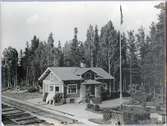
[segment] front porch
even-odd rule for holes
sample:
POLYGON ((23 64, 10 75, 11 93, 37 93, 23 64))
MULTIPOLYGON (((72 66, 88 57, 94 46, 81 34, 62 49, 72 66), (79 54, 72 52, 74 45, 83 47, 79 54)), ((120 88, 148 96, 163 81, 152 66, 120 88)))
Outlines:
POLYGON ((80 98, 83 102, 84 101, 88 98, 94 98, 99 100, 97 101, 101 101, 101 86, 104 84, 95 80, 85 80, 85 81, 81 83, 80 90, 80 98))

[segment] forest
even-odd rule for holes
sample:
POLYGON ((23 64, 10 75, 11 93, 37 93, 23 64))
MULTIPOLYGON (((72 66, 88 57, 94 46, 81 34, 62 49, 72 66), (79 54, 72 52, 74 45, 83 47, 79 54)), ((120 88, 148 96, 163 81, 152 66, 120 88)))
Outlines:
MULTIPOLYGON (((41 41, 39 37, 35 35, 33 36, 31 41, 27 41, 24 49, 17 51, 14 47, 9 47, 4 49, 2 55, 2 63, 1 67, 2 73, 2 87, 14 88, 17 87, 32 87, 36 86, 40 83, 38 80, 39 76, 45 71, 47 67, 79 67, 81 62, 85 63, 87 67, 100 67, 105 70, 115 78, 113 84, 113 91, 119 91, 119 49, 119 39, 120 31, 115 28, 111 20, 110 19, 100 30, 96 24, 96 26, 90 25, 87 30, 86 39, 85 41, 80 41, 78 37, 79 30, 76 26, 74 29, 74 34, 71 38, 71 40, 67 40, 64 45, 61 44, 65 42, 57 41, 59 42, 54 41, 53 33, 51 32, 48 37, 47 41, 41 41)), ((162 12, 158 15, 158 22, 150 24, 149 30, 148 34, 142 25, 136 32, 134 30, 130 30, 121 34, 121 40, 122 46, 121 50, 122 54, 122 85, 124 93, 130 86, 139 85, 137 86, 144 85, 146 91, 150 93, 160 92, 160 88, 164 85, 164 72, 165 55, 164 24, 164 11, 160 11, 162 12)))

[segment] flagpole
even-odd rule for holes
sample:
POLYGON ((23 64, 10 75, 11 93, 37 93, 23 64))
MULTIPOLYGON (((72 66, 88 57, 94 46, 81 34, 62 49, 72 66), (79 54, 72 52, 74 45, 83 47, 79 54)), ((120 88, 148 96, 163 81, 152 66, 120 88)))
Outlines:
POLYGON ((123 22, 123 18, 122 20, 123 16, 122 18, 123 14, 122 16, 122 9, 120 4, 120 12, 121 16, 120 27, 119 39, 120 53, 120 87, 119 85, 120 89, 120 101, 122 98, 122 62, 121 49, 122 45, 121 44, 121 26, 123 22))
MULTIPOLYGON (((121 49, 122 45, 121 44, 121 30, 120 31, 119 38, 120 52, 120 99, 122 99, 122 62, 121 49)), ((121 24, 120 27, 121 28, 121 24)))

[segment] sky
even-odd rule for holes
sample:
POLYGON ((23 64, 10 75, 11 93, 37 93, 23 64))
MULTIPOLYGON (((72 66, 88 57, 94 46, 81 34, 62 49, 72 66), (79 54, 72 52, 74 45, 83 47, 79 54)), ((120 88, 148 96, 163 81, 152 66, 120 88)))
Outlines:
POLYGON ((47 41, 48 35, 52 31, 55 42, 54 44, 57 45, 57 42, 60 40, 63 46, 66 41, 72 40, 73 36, 73 31, 74 27, 78 27, 78 39, 82 41, 86 41, 86 31, 91 23, 93 26, 98 25, 99 30, 110 20, 112 21, 116 29, 120 29, 120 4, 122 5, 123 15, 123 20, 124 22, 121 28, 122 31, 133 30, 137 31, 142 25, 147 33, 149 31, 149 27, 152 22, 157 22, 159 12, 161 11, 153 7, 161 2, 159 1, 154 1, 146 2, 142 1, 138 2, 137 1, 133 2, 132 1, 124 2, 115 2, 111 1, 99 2, 92 2, 5 2, 1 3, 1 45, 1 49, 7 48, 8 46, 12 46, 18 50, 21 49, 25 49, 26 41, 30 42, 35 34, 42 41, 47 41))

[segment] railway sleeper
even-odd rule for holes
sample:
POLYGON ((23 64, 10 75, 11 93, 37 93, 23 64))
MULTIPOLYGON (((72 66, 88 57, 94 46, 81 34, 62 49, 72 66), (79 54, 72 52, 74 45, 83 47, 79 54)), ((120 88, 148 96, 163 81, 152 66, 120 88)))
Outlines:
POLYGON ((6 112, 10 111, 19 110, 16 108, 11 108, 13 107, 9 108, 4 108, 3 107, 2 112, 6 112))
POLYGON ((11 108, 11 107, 5 104, 2 104, 2 109, 5 108, 11 108))
POLYGON ((7 116, 19 113, 23 113, 23 111, 19 110, 15 110, 13 111, 3 112, 3 114, 2 112, 3 116, 7 116))
POLYGON ((5 116, 12 119, 13 119, 25 116, 30 116, 30 114, 29 113, 25 113, 21 112, 22 113, 17 113, 5 116))
POLYGON ((18 121, 22 121, 27 120, 36 119, 36 117, 30 116, 26 117, 22 117, 13 119, 13 120, 18 121))
POLYGON ((11 120, 13 121, 20 125, 25 125, 32 124, 46 122, 43 120, 41 120, 37 118, 33 118, 35 119, 27 120, 17 121, 11 120))

